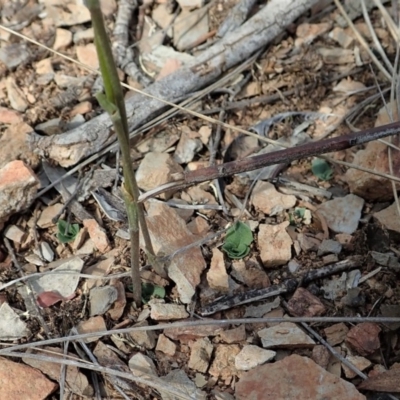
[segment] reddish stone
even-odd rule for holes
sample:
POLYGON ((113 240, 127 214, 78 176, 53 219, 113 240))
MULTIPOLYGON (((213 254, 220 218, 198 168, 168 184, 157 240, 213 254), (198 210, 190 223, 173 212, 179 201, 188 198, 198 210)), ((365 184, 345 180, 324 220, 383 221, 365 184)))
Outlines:
POLYGON ((0 169, 0 229, 4 226, 4 222, 13 214, 29 207, 32 203, 39 187, 39 182, 33 171, 22 161, 17 160, 9 163, 0 169))
POLYGON ((97 222, 95 219, 83 219, 83 224, 87 229, 90 237, 94 243, 96 247, 101 253, 105 253, 111 249, 110 244, 105 231, 97 222))
POLYGON ((346 339, 346 343, 355 351, 359 354, 363 356, 369 355, 373 353, 380 348, 379 334, 382 329, 376 324, 368 322, 364 322, 366 323, 361 323, 351 328, 347 335, 346 339))
POLYGON ((359 389, 368 390, 382 392, 394 392, 399 393, 400 391, 399 369, 393 369, 391 370, 382 372, 374 376, 370 377, 359 385, 359 389))
POLYGON ((0 123, 5 124, 16 124, 22 122, 22 117, 20 113, 14 110, 9 109, 2 107, 0 107, 0 123))
POLYGON ((22 362, 14 362, 2 357, 0 360, 0 374, 1 390, 0 399, 20 399, 39 400, 46 399, 51 393, 55 391, 58 385, 47 378, 41 372, 36 369, 21 363, 22 362))
POLYGON ((359 393, 352 383, 347 382, 323 369, 310 359, 306 357, 302 357, 298 355, 292 355, 274 363, 261 365, 251 370, 243 376, 236 385, 236 400, 295 399, 306 399, 310 400, 327 399, 365 400, 365 396, 359 393))

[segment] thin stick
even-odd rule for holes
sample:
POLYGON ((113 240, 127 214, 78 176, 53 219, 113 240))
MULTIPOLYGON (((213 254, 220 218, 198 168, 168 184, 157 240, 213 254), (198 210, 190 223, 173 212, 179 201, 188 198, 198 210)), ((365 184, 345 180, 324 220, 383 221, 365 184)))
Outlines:
POLYGON ((179 180, 161 186, 155 189, 150 191, 139 197, 140 202, 169 190, 177 190, 185 188, 193 184, 229 176, 240 173, 255 170, 267 166, 282 163, 289 163, 295 160, 327 153, 343 150, 385 137, 398 134, 400 133, 400 121, 394 123, 357 132, 321 141, 308 143, 297 147, 281 150, 218 165, 187 172, 182 175, 179 180))
POLYGON ((368 377, 349 361, 338 352, 325 340, 313 329, 303 322, 302 324, 301 322, 302 327, 305 329, 312 335, 331 352, 332 355, 337 358, 340 362, 344 364, 351 370, 363 379, 367 379, 368 377))
MULTIPOLYGON (((110 330, 106 331, 99 331, 77 335, 67 338, 71 341, 96 337, 104 337, 119 334, 128 334, 137 331, 149 331, 169 329, 185 328, 203 326, 219 326, 244 324, 273 323, 289 322, 296 323, 306 322, 313 323, 359 323, 366 322, 387 324, 400 322, 400 317, 288 317, 283 317, 249 318, 217 320, 209 319, 205 319, 194 321, 182 321, 171 323, 166 323, 155 325, 144 326, 110 330)), ((0 355, 5 355, 9 352, 49 345, 58 344, 63 342, 67 339, 62 337, 17 345, 11 346, 7 343, 0 343, 0 345, 9 346, 0 350, 0 355)))

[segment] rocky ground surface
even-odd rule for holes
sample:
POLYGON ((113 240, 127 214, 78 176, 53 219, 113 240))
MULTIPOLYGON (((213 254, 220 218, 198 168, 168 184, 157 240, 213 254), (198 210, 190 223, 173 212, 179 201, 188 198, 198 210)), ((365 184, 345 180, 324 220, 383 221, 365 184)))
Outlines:
MULTIPOLYGON (((91 128, 103 113, 94 96, 102 85, 95 73, 98 64, 89 12, 79 0, 10 2, 3 0, 1 4, 0 49, 0 256, 0 399, 179 399, 393 399, 400 392, 398 322, 385 322, 385 318, 400 317, 399 265, 400 209, 397 197, 400 160, 397 136, 330 154, 328 158, 308 158, 195 185, 146 200, 147 223, 155 252, 165 262, 166 276, 160 276, 148 265, 144 252, 142 262, 143 304, 137 307, 132 301, 129 236, 121 191, 121 170, 111 130, 99 148, 95 147, 102 134, 91 128), (308 318, 299 323, 290 317, 308 318)), ((172 180, 177 174, 309 142, 389 123, 398 119, 396 45, 398 38, 399 9, 389 2, 377 9, 378 2, 364 1, 365 10, 347 1, 348 22, 333 1, 316 1, 253 59, 242 61, 242 69, 231 69, 208 86, 179 99, 191 112, 170 113, 152 124, 136 126, 130 152, 139 186, 144 193, 172 180), (252 132, 252 136, 237 132, 237 127, 252 132), (264 140, 278 140, 282 147, 264 140), (214 123, 209 117, 229 125, 214 123)), ((145 90, 173 76, 248 19, 255 18, 266 2, 178 0, 125 1, 105 0, 101 3, 128 102, 139 96, 135 90, 145 90)))

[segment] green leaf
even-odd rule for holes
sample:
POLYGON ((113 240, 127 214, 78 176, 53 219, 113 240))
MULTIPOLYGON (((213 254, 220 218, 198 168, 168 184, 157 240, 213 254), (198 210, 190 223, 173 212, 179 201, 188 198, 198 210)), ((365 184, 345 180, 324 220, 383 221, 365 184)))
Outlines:
POLYGON ((160 299, 164 298, 166 294, 165 289, 164 287, 155 285, 150 283, 142 283, 142 302, 145 304, 149 302, 152 298, 160 298, 160 299))
POLYGON ((312 168, 311 168, 314 175, 318 177, 319 179, 324 180, 326 181, 331 179, 333 174, 333 171, 330 166, 325 160, 317 158, 315 158, 312 162, 312 168))
POLYGON ((80 228, 79 229, 79 224, 68 224, 67 221, 61 220, 59 220, 57 224, 57 230, 58 228, 57 236, 58 240, 62 243, 68 243, 73 241, 76 237, 79 232, 80 228))
POLYGON ((294 213, 295 211, 295 215, 300 218, 304 218, 306 212, 306 208, 298 207, 296 207, 294 213))
POLYGON ((234 259, 239 259, 244 257, 249 254, 250 250, 250 245, 253 240, 253 235, 250 228, 243 222, 237 221, 233 226, 228 229, 223 246, 222 245, 222 250, 225 251, 229 258, 234 259))

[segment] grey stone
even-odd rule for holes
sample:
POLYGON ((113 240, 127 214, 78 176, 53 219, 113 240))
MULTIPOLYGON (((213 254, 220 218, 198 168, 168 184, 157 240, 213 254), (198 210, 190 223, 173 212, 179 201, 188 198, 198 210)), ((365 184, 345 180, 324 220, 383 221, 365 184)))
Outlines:
POLYGON ((351 234, 357 230, 364 203, 364 199, 352 194, 350 194, 344 197, 333 199, 322 204, 318 207, 318 211, 322 214, 331 230, 337 233, 346 233, 351 234))
POLYGON ((327 240, 323 240, 319 247, 317 255, 320 256, 331 253, 335 254, 339 254, 340 253, 342 249, 342 245, 338 242, 334 240, 330 239, 325 239, 327 240))
POLYGON ((259 331, 258 335, 261 339, 263 347, 266 348, 271 348, 278 347, 283 348, 308 347, 313 347, 315 344, 314 340, 313 340, 302 330, 293 323, 288 322, 284 322, 270 328, 266 328, 259 331))
POLYGON ((113 286, 107 286, 103 287, 96 287, 91 289, 89 299, 90 297, 90 316, 103 315, 112 305, 116 300, 118 296, 118 290, 113 286))

